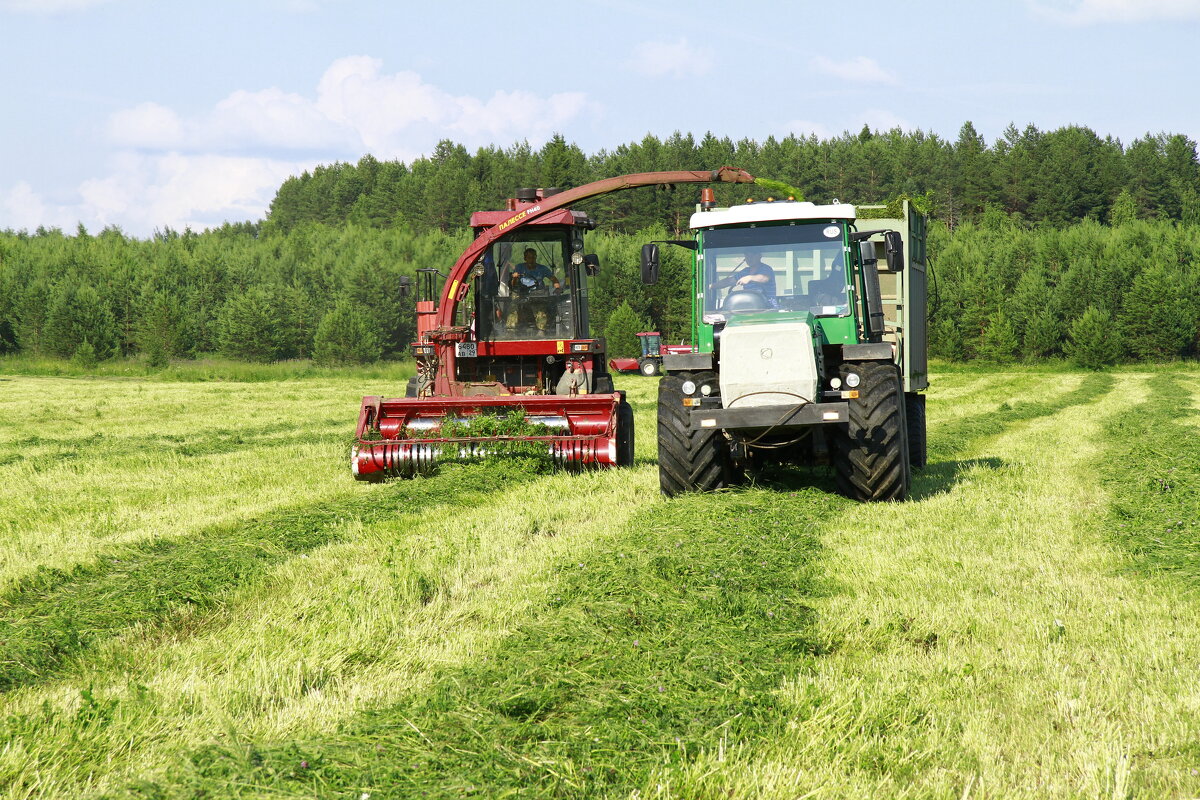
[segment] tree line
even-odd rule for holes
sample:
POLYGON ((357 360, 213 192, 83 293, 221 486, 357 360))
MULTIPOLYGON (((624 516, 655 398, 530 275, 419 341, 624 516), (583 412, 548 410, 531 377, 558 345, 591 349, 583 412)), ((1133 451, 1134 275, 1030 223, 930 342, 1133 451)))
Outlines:
MULTIPOLYGON (((0 352, 91 360, 139 355, 154 364, 211 353, 253 361, 314 357, 326 363, 402 357, 414 334, 413 302, 400 293, 401 278, 426 265, 446 270, 469 240, 467 235, 307 223, 287 232, 263 236, 255 226, 232 226, 200 234, 167 232, 149 240, 133 239, 111 229, 93 237, 85 232, 0 233, 0 352)), ((1088 220, 1063 228, 1030 226, 996 211, 951 230, 943 221, 930 226, 930 347, 933 355, 952 360, 1027 361, 1066 356, 1090 366, 1126 360, 1159 360, 1200 355, 1200 227, 1161 220, 1129 220, 1114 226, 1088 220)), ((600 255, 601 270, 591 286, 593 333, 658 329, 671 341, 685 341, 690 331, 690 252, 664 247, 660 282, 651 288, 641 285, 637 259, 641 243, 668 235, 660 226, 633 233, 591 233, 588 249, 600 255)), ((614 351, 636 348, 632 340, 612 343, 614 351)))
MULTIPOLYGON (((1109 223, 1115 214, 1200 224, 1200 175, 1195 142, 1182 134, 1148 134, 1127 145, 1079 125, 1044 132, 1031 124, 1020 131, 1011 125, 990 145, 968 121, 953 141, 922 131, 862 131, 829 138, 789 136, 761 141, 675 133, 663 139, 654 136, 589 155, 557 135, 536 151, 524 142, 508 148, 486 147, 471 153, 461 145, 443 140, 431 155, 408 164, 365 156, 355 164, 334 163, 284 181, 271 205, 267 226, 285 231, 305 222, 341 223, 450 232, 466 228, 471 211, 496 207, 520 185, 568 188, 613 175, 662 170, 703 170, 729 164, 798 187, 810 201, 876 202, 900 195, 929 195, 932 214, 953 229, 963 222, 978 222, 990 207, 1029 223, 1063 227, 1089 218, 1109 223)), ((589 210, 607 229, 631 232, 658 223, 678 231, 685 227, 695 192, 690 186, 678 192, 624 192, 597 199, 589 210)), ((719 204, 729 205, 762 190, 741 186, 717 186, 719 204)))
MULTIPOLYGON (((305 357, 331 363, 402 357, 415 331, 412 298, 401 295, 401 280, 423 266, 446 270, 469 241, 469 211, 497 207, 518 185, 572 185, 623 172, 736 166, 799 186, 813 200, 875 201, 899 194, 920 195, 931 206, 931 352, 946 359, 1032 360, 1063 355, 1092 366, 1124 359, 1160 359, 1200 355, 1200 288, 1192 268, 1200 254, 1196 143, 1179 135, 1148 136, 1126 147, 1076 126, 1049 132, 1011 130, 989 147, 967 123, 954 144, 920 132, 862 133, 824 140, 791 137, 757 142, 675 135, 662 142, 653 137, 589 157, 558 137, 536 152, 525 145, 473 155, 445 142, 434 156, 407 165, 364 158, 356 165, 332 165, 284 182, 263 222, 231 224, 201 233, 164 230, 143 241, 119 231, 0 231, 0 352, 90 360, 137 356, 154 365, 213 352, 256 362, 305 357)), ((695 203, 692 187, 685 191, 636 190, 598 199, 584 206, 602 225, 588 240, 602 262, 591 293, 594 335, 635 327, 657 328, 671 341, 685 340, 690 330, 690 252, 664 247, 660 282, 642 287, 637 268, 640 244, 680 233, 695 203)), ((749 187, 719 186, 725 203, 754 192, 749 187)), ((612 342, 614 351, 637 347, 632 342, 612 342)))

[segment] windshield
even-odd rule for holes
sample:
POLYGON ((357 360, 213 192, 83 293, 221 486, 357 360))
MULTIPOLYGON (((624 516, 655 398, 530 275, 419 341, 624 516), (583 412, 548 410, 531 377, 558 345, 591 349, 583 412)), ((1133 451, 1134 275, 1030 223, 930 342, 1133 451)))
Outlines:
POLYGON ((479 338, 507 341, 520 340, 570 338, 574 336, 575 326, 570 277, 574 271, 566 269, 567 242, 561 232, 522 231, 520 237, 496 242, 483 256, 484 272, 479 281, 479 315, 476 319, 479 338))
POLYGON ((790 311, 807 311, 819 316, 839 316, 849 313, 848 286, 845 273, 844 227, 836 222, 744 228, 712 229, 703 233, 703 251, 705 286, 705 313, 732 313, 777 310, 790 311))

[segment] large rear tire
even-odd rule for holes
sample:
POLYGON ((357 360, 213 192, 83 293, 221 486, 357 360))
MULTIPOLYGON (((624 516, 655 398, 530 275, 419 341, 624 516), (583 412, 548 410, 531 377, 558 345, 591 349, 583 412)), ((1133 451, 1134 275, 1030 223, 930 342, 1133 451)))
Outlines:
POLYGON ((736 477, 728 444, 720 430, 692 428, 689 422, 690 410, 682 405, 684 394, 681 387, 685 380, 692 379, 698 384, 709 374, 678 373, 665 376, 659 384, 657 428, 660 487, 663 494, 669 497, 692 491, 712 491, 732 484, 736 477))
POLYGON ((840 492, 853 499, 866 502, 903 500, 907 497, 910 481, 908 444, 902 392, 898 371, 894 364, 881 362, 862 362, 841 366, 840 375, 845 386, 848 373, 855 372, 860 376, 859 398, 849 400, 849 422, 835 438, 834 461, 836 482, 840 492))
POLYGON ((924 469, 927 463, 926 414, 926 400, 925 395, 913 392, 905 393, 905 409, 910 463, 913 468, 924 469))
POLYGON ((635 419, 632 407, 626 400, 622 391, 622 396, 617 413, 617 467, 629 467, 633 465, 635 450, 635 419))

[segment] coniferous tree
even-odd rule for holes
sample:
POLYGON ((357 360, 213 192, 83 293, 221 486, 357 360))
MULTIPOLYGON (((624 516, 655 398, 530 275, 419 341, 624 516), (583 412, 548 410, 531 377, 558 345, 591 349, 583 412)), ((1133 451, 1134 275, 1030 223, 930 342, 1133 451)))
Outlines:
POLYGON ((980 339, 978 350, 978 356, 984 360, 999 363, 1011 363, 1015 358, 1020 347, 1020 343, 1013 326, 1003 311, 997 311, 989 317, 980 339))
POLYGON ((1137 220, 1138 213, 1137 204, 1131 192, 1127 188, 1121 190, 1111 207, 1108 216, 1109 224, 1113 227, 1118 227, 1129 224, 1137 220))
POLYGON ((378 360, 382 352, 377 334, 372 325, 372 321, 357 304, 342 297, 322 318, 316 330, 313 347, 313 357, 315 362, 322 365, 361 364, 378 360))
POLYGON ((51 303, 46 324, 45 345, 50 354, 65 358, 73 356, 86 339, 89 343, 89 347, 96 358, 106 359, 113 355, 117 340, 117 332, 113 315, 94 286, 89 283, 77 283, 73 280, 66 280, 56 288, 51 303))
POLYGON ((1066 351, 1073 362, 1081 367, 1098 370, 1115 364, 1120 354, 1120 344, 1114 333, 1114 325, 1111 316, 1105 311, 1089 306, 1082 315, 1071 324, 1066 351))
POLYGON ((1197 327, 1197 322, 1188 298, 1181 290, 1185 284, 1181 276, 1160 265, 1154 265, 1138 274, 1125 298, 1125 307, 1119 320, 1121 337, 1130 356, 1143 361, 1158 361, 1178 358, 1192 345, 1197 327))
POLYGON ((622 358, 637 357, 641 355, 640 345, 636 334, 650 329, 648 323, 636 314, 627 302, 623 301, 613 312, 609 318, 604 331, 609 356, 622 358))
POLYGON ((222 308, 218 321, 218 339, 221 352, 228 357, 255 362, 269 362, 279 358, 282 349, 278 340, 279 322, 276 305, 270 292, 264 288, 254 287, 244 292, 231 295, 222 308))

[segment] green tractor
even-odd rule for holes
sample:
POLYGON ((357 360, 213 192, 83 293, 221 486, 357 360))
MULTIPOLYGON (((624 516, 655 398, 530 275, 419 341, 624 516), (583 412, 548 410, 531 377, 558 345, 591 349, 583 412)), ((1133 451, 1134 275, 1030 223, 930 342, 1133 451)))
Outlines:
POLYGON ((693 352, 664 354, 658 402, 659 481, 664 495, 719 489, 771 462, 833 465, 839 491, 859 501, 904 500, 908 495, 912 468, 925 466, 926 310, 925 219, 902 200, 898 217, 881 218, 885 208, 789 201, 755 202, 719 209, 706 191, 690 224, 697 238, 645 244, 642 250, 642 278, 647 285, 658 281, 659 244, 679 245, 693 250, 693 352))

